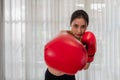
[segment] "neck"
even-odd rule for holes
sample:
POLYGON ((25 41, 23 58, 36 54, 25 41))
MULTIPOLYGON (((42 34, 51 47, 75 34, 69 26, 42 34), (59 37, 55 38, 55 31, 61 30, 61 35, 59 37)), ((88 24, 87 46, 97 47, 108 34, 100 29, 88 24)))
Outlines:
POLYGON ((73 35, 76 39, 80 41, 81 39, 81 37, 79 38, 74 35, 72 31, 66 31, 70 34, 73 35))

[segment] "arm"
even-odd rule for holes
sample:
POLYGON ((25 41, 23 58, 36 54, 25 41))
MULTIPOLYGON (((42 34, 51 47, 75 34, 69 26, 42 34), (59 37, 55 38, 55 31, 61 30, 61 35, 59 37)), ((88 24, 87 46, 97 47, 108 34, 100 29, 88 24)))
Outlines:
POLYGON ((86 64, 84 68, 84 70, 88 69, 90 65, 91 62, 93 62, 95 53, 96 51, 96 40, 95 35, 91 32, 85 32, 82 37, 81 40, 82 43, 84 44, 88 54, 88 59, 86 64))
POLYGON ((87 70, 89 68, 90 64, 91 63, 86 63, 85 67, 82 69, 87 70))

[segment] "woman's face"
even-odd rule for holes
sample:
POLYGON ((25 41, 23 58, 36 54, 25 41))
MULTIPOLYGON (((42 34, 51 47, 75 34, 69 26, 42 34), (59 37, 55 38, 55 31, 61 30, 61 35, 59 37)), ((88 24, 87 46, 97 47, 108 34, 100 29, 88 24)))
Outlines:
POLYGON ((71 30, 74 35, 78 38, 80 38, 82 34, 86 31, 87 25, 86 21, 82 18, 77 18, 73 20, 71 24, 71 30))

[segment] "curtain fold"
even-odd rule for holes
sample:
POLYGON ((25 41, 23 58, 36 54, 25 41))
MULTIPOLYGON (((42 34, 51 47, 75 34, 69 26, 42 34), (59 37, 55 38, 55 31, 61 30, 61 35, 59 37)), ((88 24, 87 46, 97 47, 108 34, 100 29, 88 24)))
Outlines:
POLYGON ((4 80, 5 69, 3 68, 5 67, 4 63, 5 65, 4 60, 5 62, 4 49, 5 45, 4 44, 4 26, 3 21, 4 23, 4 16, 3 18, 4 14, 3 11, 4 13, 4 6, 3 8, 4 4, 3 0, 0 0, 0 80, 4 80))
POLYGON ((5 78, 5 80, 44 80, 44 74, 47 67, 44 61, 44 46, 45 44, 62 30, 66 30, 70 29, 70 17, 73 11, 77 9, 82 9, 86 10, 89 15, 90 19, 90 23, 88 27, 88 31, 89 30, 96 34, 97 42, 97 51, 96 53, 94 62, 92 63, 91 64, 90 68, 86 71, 79 71, 76 75, 77 80, 110 80, 119 80, 120 71, 119 66, 120 68, 120 53, 119 55, 120 51, 119 49, 120 45, 119 39, 120 41, 120 31, 119 33, 120 27, 120 22, 119 24, 120 18, 120 1, 118 0, 110 1, 112 0, 4 0, 4 6, 3 4, 2 6, 3 0, 0 0, 0 21, 1 19, 0 28, 0 46, 0 59, 0 78, 5 78), (4 22, 1 21, 4 20, 4 22))

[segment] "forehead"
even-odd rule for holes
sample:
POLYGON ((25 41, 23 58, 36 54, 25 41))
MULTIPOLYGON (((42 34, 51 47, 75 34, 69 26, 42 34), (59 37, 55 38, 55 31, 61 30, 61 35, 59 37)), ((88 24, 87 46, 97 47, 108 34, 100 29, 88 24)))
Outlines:
POLYGON ((77 18, 72 21, 73 24, 82 25, 86 25, 86 21, 82 18, 77 18))

